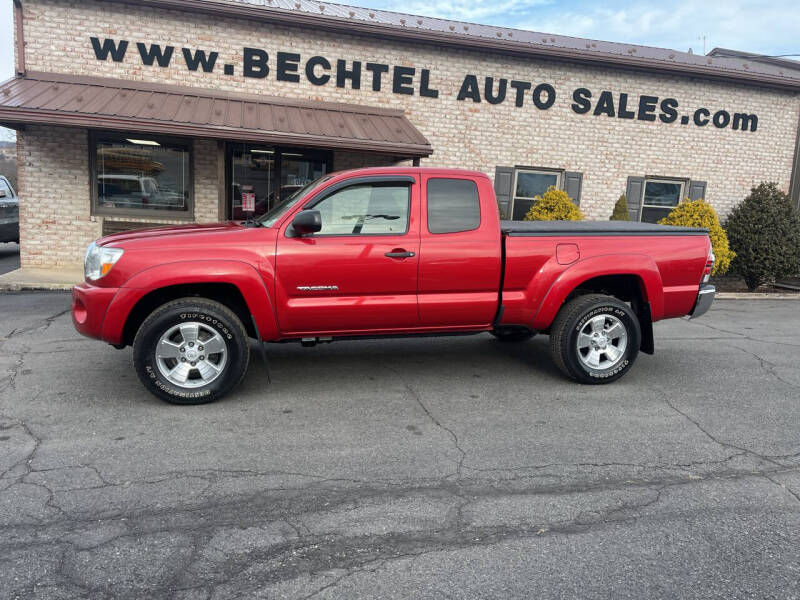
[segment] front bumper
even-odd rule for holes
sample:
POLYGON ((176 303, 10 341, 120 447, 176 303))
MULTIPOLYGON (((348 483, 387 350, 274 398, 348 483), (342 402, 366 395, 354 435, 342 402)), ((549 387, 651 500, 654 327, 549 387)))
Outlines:
POLYGON ((118 291, 118 288, 105 288, 94 286, 84 282, 73 287, 72 294, 72 318, 73 324, 77 331, 83 335, 91 338, 102 339, 103 325, 108 308, 118 291))
POLYGON ((715 297, 715 286, 708 284, 702 284, 700 288, 695 304, 690 314, 690 319, 698 318, 706 313, 709 309, 715 297))

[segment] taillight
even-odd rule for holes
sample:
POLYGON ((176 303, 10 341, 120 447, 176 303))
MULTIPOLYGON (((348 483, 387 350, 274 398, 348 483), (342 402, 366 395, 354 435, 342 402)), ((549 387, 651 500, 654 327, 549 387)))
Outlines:
POLYGON ((710 279, 711 274, 715 261, 715 256, 713 250, 709 250, 709 254, 707 260, 703 273, 702 283, 707 283, 710 279))

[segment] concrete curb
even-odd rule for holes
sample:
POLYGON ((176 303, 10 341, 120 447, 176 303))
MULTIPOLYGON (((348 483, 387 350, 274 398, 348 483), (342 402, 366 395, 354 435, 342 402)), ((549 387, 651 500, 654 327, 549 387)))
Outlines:
POLYGON ((757 293, 735 292, 721 292, 716 294, 715 300, 800 300, 800 293, 757 293))
POLYGON ((20 282, 8 283, 2 282, 0 285, 0 292, 38 291, 70 291, 75 284, 53 283, 44 283, 40 282, 34 283, 28 283, 20 282))

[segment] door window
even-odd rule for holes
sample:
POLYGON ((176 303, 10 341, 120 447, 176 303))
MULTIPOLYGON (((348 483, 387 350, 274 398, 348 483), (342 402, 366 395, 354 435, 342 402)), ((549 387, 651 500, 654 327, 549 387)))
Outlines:
POLYGON ((318 235, 401 235, 407 232, 409 223, 410 189, 409 185, 387 184, 367 184, 351 186, 335 192, 312 207, 321 213, 322 228, 318 235))
POLYGON ((14 195, 9 185, 4 178, 0 178, 0 198, 6 199, 10 199, 14 197, 14 195))
POLYGON ((433 234, 463 232, 477 229, 480 225, 480 206, 477 186, 474 181, 463 179, 434 178, 427 181, 427 202, 428 230, 433 234))

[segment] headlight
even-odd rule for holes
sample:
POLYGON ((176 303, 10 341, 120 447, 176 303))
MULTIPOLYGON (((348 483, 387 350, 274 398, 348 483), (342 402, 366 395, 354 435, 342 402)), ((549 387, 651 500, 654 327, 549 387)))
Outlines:
POLYGON ((114 265, 122 255, 124 251, 118 248, 104 247, 98 247, 94 242, 88 247, 84 263, 84 273, 86 279, 94 281, 98 280, 110 272, 114 265))

